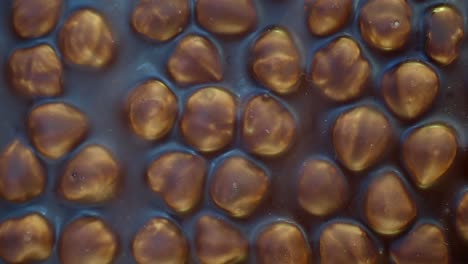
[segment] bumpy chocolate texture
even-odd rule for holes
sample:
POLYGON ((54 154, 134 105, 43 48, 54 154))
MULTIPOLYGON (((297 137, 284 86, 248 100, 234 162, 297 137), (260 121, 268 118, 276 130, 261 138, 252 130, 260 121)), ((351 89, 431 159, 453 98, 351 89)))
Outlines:
POLYGON ((135 30, 142 35, 148 38, 159 41, 166 41, 174 37, 181 32, 187 25, 189 17, 189 0, 140 0, 136 6, 132 14, 132 25, 135 30))
POLYGON ((339 30, 347 23, 350 18, 353 11, 353 0, 305 0, 308 9, 307 16, 307 24, 310 31, 314 34, 320 36, 324 36, 332 34, 339 30))
POLYGON ((24 38, 33 38, 42 36, 52 31, 58 22, 63 4, 63 0, 14 0, 13 3, 12 15, 14 29, 18 35, 24 38))
POLYGON ((34 263, 40 261, 45 261, 52 253, 54 242, 54 233, 52 225, 41 215, 34 213, 19 217, 8 219, 0 223, 0 258, 1 258, 8 263, 34 263))
POLYGON ((46 44, 40 44, 40 45, 22 49, 18 49, 14 51, 9 60, 8 70, 12 87, 15 91, 24 96, 32 98, 35 97, 46 97, 57 96, 61 94, 63 89, 63 68, 62 64, 53 48, 46 44))

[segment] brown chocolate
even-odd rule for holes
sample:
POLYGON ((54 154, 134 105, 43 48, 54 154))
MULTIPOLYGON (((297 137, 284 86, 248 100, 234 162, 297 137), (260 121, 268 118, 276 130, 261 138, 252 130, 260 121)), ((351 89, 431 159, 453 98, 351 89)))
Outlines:
POLYGON ((168 206, 177 212, 182 213, 192 210, 198 203, 202 196, 204 183, 207 167, 205 160, 197 155, 186 152, 175 151, 165 153, 154 160, 149 166, 146 177, 149 187, 155 192, 160 194, 168 206))
POLYGON ((319 89, 327 98, 337 101, 346 101, 357 97, 361 95, 366 86, 370 73, 370 66, 367 60, 362 54, 358 43, 348 37, 340 37, 318 51, 312 59, 310 77, 313 85, 319 89))
POLYGON ((351 15, 353 11, 353 0, 305 0, 308 8, 307 15, 307 24, 310 31, 314 34, 320 36, 324 36, 332 34, 343 28, 350 19, 351 15))
POLYGON ((137 86, 129 95, 126 104, 129 122, 134 133, 144 139, 151 140, 159 139, 168 134, 171 130, 177 117, 178 111, 178 105, 177 98, 173 92, 163 83, 157 80, 149 80, 137 86))
POLYGON ((63 0, 14 0, 12 5, 13 5, 12 13, 13 25, 15 32, 20 36, 24 38, 33 38, 40 37, 52 31, 56 26, 60 16, 63 4, 63 0))
POLYGON ((133 11, 131 21, 133 28, 141 35, 153 40, 160 41, 166 41, 174 37, 181 32, 182 32, 187 25, 189 18, 189 0, 140 0, 133 11))

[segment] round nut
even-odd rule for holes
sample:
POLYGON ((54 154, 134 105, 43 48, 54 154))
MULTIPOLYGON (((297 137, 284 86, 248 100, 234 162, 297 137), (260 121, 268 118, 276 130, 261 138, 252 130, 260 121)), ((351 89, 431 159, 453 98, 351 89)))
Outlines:
POLYGON ((305 2, 311 2, 308 6, 307 18, 307 22, 309 30, 314 34, 319 36, 323 36, 330 35, 336 32, 342 28, 349 20, 353 11, 353 0, 308 0, 305 2))
POLYGON ((63 0, 14 0, 12 14, 14 31, 20 36, 24 38, 33 38, 40 37, 52 31, 58 22, 63 4, 63 0))

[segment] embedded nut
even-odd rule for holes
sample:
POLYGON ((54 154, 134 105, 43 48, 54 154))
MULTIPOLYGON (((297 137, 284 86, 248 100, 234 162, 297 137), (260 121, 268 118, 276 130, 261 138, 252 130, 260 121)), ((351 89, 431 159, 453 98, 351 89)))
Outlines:
POLYGON ((309 2, 307 16, 307 21, 309 30, 314 34, 320 36, 324 36, 332 34, 343 28, 345 24, 349 21, 353 10, 353 0, 307 0, 306 3, 309 2))
POLYGON ((468 192, 465 191, 462 195, 457 204, 456 211, 456 228, 459 236, 463 239, 468 242, 468 192))
POLYGON ((58 22, 63 4, 62 0, 14 0, 12 13, 14 29, 18 35, 24 38, 33 38, 40 37, 52 31, 58 22))

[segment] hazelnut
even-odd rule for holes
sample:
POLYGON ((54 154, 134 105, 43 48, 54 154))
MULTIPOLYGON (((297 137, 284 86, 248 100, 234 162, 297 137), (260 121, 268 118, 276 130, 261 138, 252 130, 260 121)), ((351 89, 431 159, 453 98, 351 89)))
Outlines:
POLYGON ((278 101, 268 94, 262 94, 251 98, 245 106, 243 115, 242 138, 245 148, 252 153, 261 156, 269 157, 282 155, 292 147, 297 133, 297 126, 295 118, 289 110, 278 101))
POLYGON ((257 20, 256 8, 253 0, 239 0, 235 1, 229 0, 196 0, 196 17, 201 26, 212 33, 223 35, 242 35, 250 31, 255 27, 257 20))
POLYGON ((402 153, 403 162, 414 182, 421 188, 427 188, 433 185, 451 166, 455 158, 457 151, 457 141, 455 132, 450 128, 442 124, 432 124, 420 127, 414 130, 403 140, 402 153))
POLYGON ((459 57, 461 44, 464 36, 464 27, 463 29, 464 20, 460 12, 450 5, 442 5, 432 9, 427 22, 426 29, 426 40, 425 49, 428 56, 438 63, 444 65, 450 64, 459 57))
POLYGON ((417 213, 417 209, 409 191, 397 173, 393 171, 385 171, 379 174, 375 179, 373 179, 367 189, 365 197, 364 206, 365 216, 372 229, 381 234, 388 235, 393 235, 401 232, 408 226, 411 221, 415 219, 417 213))
POLYGON ((323 36, 330 35, 337 32, 339 30, 344 27, 344 26, 349 20, 353 11, 353 0, 306 0, 306 3, 309 2, 308 7, 307 18, 307 22, 309 30, 314 34, 319 36, 323 36))
POLYGON ((59 34, 59 45, 63 55, 68 60, 73 64, 95 68, 101 68, 108 65, 111 61, 116 50, 114 38, 110 29, 103 17, 94 10, 86 9, 82 9, 73 13, 65 22, 59 34))
POLYGON ((468 242, 468 192, 465 191, 462 195, 457 204, 456 213, 456 228, 459 236, 463 239, 468 242))
POLYGON ((411 21, 412 11, 410 6, 406 0, 368 0, 366 4, 362 7, 359 19, 359 24, 362 37, 369 45, 381 50, 394 50, 402 48, 407 42, 411 32, 411 21))
POLYGON ((14 29, 18 35, 24 38, 33 38, 40 37, 52 31, 58 22, 63 4, 63 0, 14 0, 12 13, 14 29))
POLYGON ((190 85, 220 81, 223 77, 223 70, 220 55, 215 45, 211 41, 204 37, 194 35, 190 35, 183 38, 177 45, 174 51, 171 55, 168 61, 167 66, 168 71, 172 78, 178 83, 182 85, 190 85))
POLYGON ((199 259, 202 264, 238 263, 240 263, 246 259, 248 252, 248 242, 240 232, 233 226, 220 219, 210 216, 201 216, 196 223, 195 238, 195 243, 196 253, 199 259))
POLYGON ((220 150, 232 142, 234 136, 236 123, 236 98, 231 93, 224 89, 215 87, 207 87, 198 90, 190 96, 186 103, 185 109, 181 121, 181 131, 184 138, 187 142, 198 150, 204 152, 211 152, 220 150))
POLYGON ((44 190, 46 182, 46 173, 44 168, 32 150, 27 146, 22 143, 19 139, 16 139, 4 149, 0 155, 0 196, 8 201, 17 202, 25 202, 34 198, 41 194, 44 190))
POLYGON ((262 85, 275 92, 282 94, 292 93, 298 89, 300 79, 302 72, 301 68, 300 53, 290 34, 285 29, 277 27, 266 31, 260 36, 254 44, 251 51, 253 59, 252 65, 252 69, 254 76, 262 85))
POLYGON ((120 173, 120 168, 117 162, 111 153, 103 147, 98 145, 89 145, 80 150, 68 163, 62 176, 59 183, 59 190, 65 199, 75 202, 86 203, 97 203, 106 201, 114 197, 117 191, 120 173))
POLYGON ((269 187, 269 179, 264 170, 251 161, 241 156, 231 156, 222 161, 215 170, 211 181, 210 192, 212 198, 216 205, 228 212, 232 217, 246 217, 253 213, 265 196, 269 187))
POLYGON ((423 63, 414 61, 412 62, 405 62, 397 66, 396 68, 386 72, 382 80, 382 89, 383 99, 392 112, 396 114, 399 117, 405 119, 413 119, 418 117, 429 109, 437 95, 439 88, 439 79, 435 71, 423 63))
POLYGON ((275 222, 263 228, 256 238, 255 246, 257 257, 257 263, 264 264, 306 264, 311 261, 310 257, 311 253, 307 241, 302 232, 297 225, 286 222, 275 222))
POLYGON ((149 80, 137 86, 129 95, 127 99, 127 108, 129 121, 134 133, 144 139, 150 140, 154 140, 162 138, 170 132, 177 117, 178 109, 177 99, 174 93, 162 82, 155 80, 149 80))
POLYGON ((205 177, 207 169, 205 160, 197 155, 185 152, 175 151, 163 154, 152 162, 149 167, 146 175, 149 186, 154 192, 159 193, 170 208, 180 213, 186 212, 192 210, 198 203, 202 196, 205 177))
POLYGON ((368 232, 358 225, 346 222, 332 222, 334 223, 327 224, 321 232, 319 240, 320 256, 322 264, 360 263, 373 264, 378 263, 377 260, 378 255, 376 246, 369 236, 368 232))
POLYGON ((378 110, 373 107, 367 106, 358 106, 341 114, 335 122, 333 130, 333 145, 336 153, 341 162, 350 170, 355 171, 361 171, 366 169, 375 164, 381 158, 388 146, 392 138, 392 128, 386 116, 378 110))
POLYGON ((74 148, 83 140, 87 133, 89 126, 87 118, 81 111, 74 107, 63 103, 54 102, 40 105, 34 108, 29 114, 27 125, 29 130, 29 134, 34 145, 43 155, 53 159, 57 159, 68 153, 74 148))
POLYGON ((363 92, 371 71, 370 66, 367 60, 362 54, 358 43, 348 37, 340 37, 325 47, 318 50, 312 60, 310 77, 313 85, 316 87, 328 98, 335 101, 345 101, 356 98, 363 92))
POLYGON ((312 215, 323 216, 328 215, 343 207, 349 198, 349 185, 347 180, 337 165, 325 159, 311 159, 304 162, 299 175, 298 190, 298 201, 302 208, 312 215))
POLYGON ((52 253, 54 242, 54 232, 50 223, 42 216, 35 213, 15 218, 9 219, 0 223, 0 256, 6 263, 34 263, 47 260, 52 253))
POLYGON ((189 16, 190 8, 188 0, 140 0, 136 6, 132 14, 132 20, 131 22, 134 29, 140 34, 148 38, 158 41, 166 41, 174 37, 181 32, 186 26, 189 20, 189 16))
POLYGON ((398 241, 391 246, 390 253, 393 263, 398 264, 425 264, 429 263, 446 264, 450 263, 449 259, 448 244, 444 234, 441 228, 433 224, 424 223, 426 224, 420 224, 398 241))
POLYGON ((58 250, 59 251, 60 263, 67 264, 76 264, 91 263, 108 264, 112 263, 117 253, 118 247, 118 242, 117 237, 111 229, 101 220, 95 217, 90 216, 86 216, 75 220, 65 227, 61 235, 60 244, 58 250))
POLYGON ((132 244, 133 254, 135 259, 138 264, 166 264, 187 263, 188 255, 188 242, 179 228, 173 223, 167 219, 158 217, 150 220, 141 228, 135 236, 132 244))
POLYGON ((26 97, 32 98, 37 97, 50 97, 62 94, 63 88, 63 69, 62 64, 54 50, 49 45, 41 44, 40 45, 28 48, 18 49, 14 51, 10 58, 8 67, 10 80, 11 85, 16 92, 26 97))

